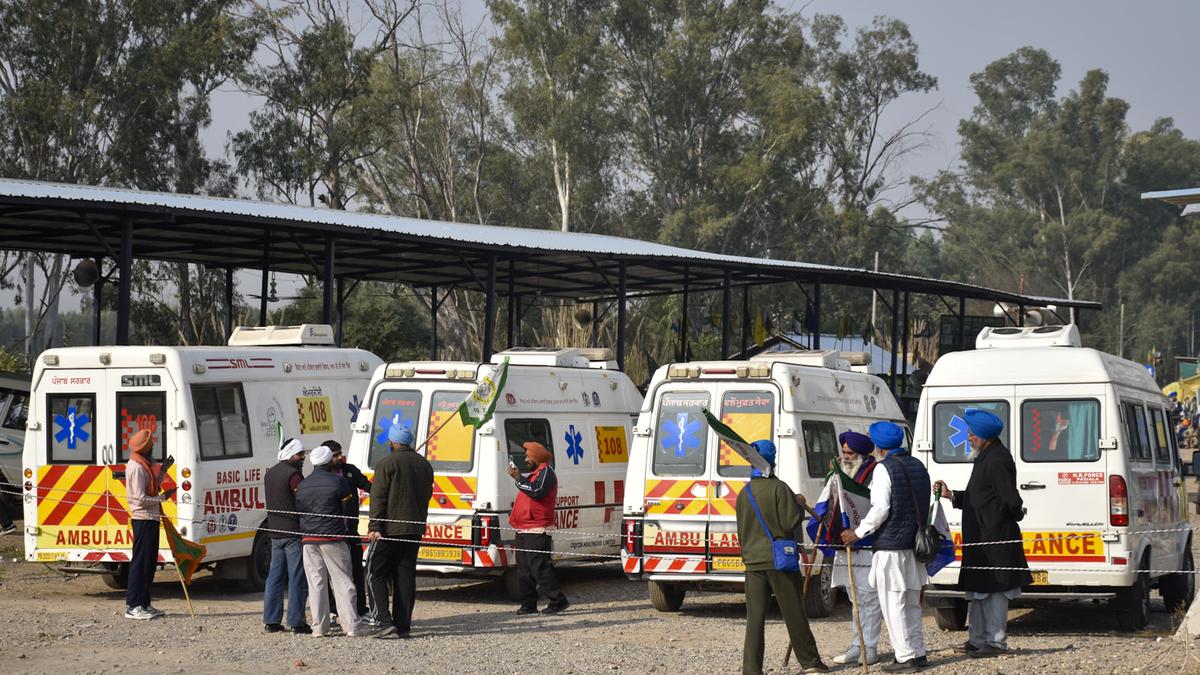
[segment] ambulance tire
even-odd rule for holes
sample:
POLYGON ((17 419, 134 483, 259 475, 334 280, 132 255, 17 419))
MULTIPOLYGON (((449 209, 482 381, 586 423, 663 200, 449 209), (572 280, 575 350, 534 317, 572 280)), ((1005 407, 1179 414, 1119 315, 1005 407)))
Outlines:
POLYGON ((822 564, 819 573, 813 575, 804 598, 804 605, 808 618, 821 618, 828 617, 833 611, 837 602, 838 590, 832 587, 832 564, 822 564))
POLYGON ((944 631, 961 631, 966 628, 968 611, 968 606, 966 601, 961 599, 954 599, 952 605, 948 607, 938 607, 934 608, 935 618, 938 628, 944 631))
POLYGON ((497 578, 497 584, 502 590, 507 599, 511 601, 518 601, 522 600, 520 588, 518 571, 516 567, 508 567, 501 576, 497 578))
POLYGON ((1119 590, 1115 603, 1116 614, 1120 629, 1127 631, 1136 631, 1144 629, 1150 622, 1150 583, 1148 573, 1144 571, 1148 566, 1144 559, 1135 582, 1131 587, 1119 590))
POLYGON ((653 607, 660 612, 676 612, 681 608, 687 591, 681 584, 653 581, 648 581, 648 587, 650 600, 653 607))
POLYGON ((242 588, 248 592, 260 592, 264 590, 270 567, 271 549, 271 542, 269 537, 266 533, 259 531, 253 541, 251 554, 246 562, 246 575, 241 582, 242 588))
POLYGON ((112 571, 107 573, 101 574, 101 580, 108 588, 116 590, 126 590, 128 587, 129 563, 116 563, 108 562, 101 565, 112 571))
POLYGON ((1181 569, 1184 573, 1166 575, 1159 581, 1160 594, 1170 614, 1182 616, 1189 609, 1195 594, 1195 570, 1193 554, 1190 541, 1181 562, 1181 569))

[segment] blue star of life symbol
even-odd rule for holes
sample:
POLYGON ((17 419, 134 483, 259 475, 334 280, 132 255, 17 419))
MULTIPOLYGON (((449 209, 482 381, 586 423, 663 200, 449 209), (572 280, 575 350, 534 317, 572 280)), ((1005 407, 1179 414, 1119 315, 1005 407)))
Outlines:
POLYGON ((952 446, 956 448, 963 446, 964 453, 968 442, 968 424, 960 417, 954 414, 948 424, 953 433, 949 436, 949 440, 952 446))
POLYGON ((668 419, 664 421, 661 445, 664 450, 673 450, 675 457, 683 458, 690 452, 697 450, 700 446, 700 439, 698 433, 702 425, 699 420, 689 420, 689 413, 678 413, 674 421, 668 419))
POLYGON ((582 440, 582 435, 576 431, 574 425, 570 425, 565 437, 567 444, 567 456, 572 459, 574 464, 578 465, 583 455, 582 440))
POLYGON ((57 442, 66 441, 68 449, 76 450, 78 441, 87 441, 90 435, 86 428, 90 420, 89 414, 79 414, 74 406, 69 406, 65 417, 55 414, 54 423, 61 428, 56 432, 54 437, 57 442))
POLYGON ((384 444, 388 442, 389 431, 392 426, 402 426, 408 428, 411 433, 413 426, 413 420, 404 418, 400 410, 394 410, 390 416, 381 418, 379 423, 381 431, 375 438, 377 444, 384 444))
POLYGON ((351 423, 356 422, 361 406, 362 401, 360 399, 357 395, 353 395, 351 400, 348 405, 349 410, 351 414, 351 423))

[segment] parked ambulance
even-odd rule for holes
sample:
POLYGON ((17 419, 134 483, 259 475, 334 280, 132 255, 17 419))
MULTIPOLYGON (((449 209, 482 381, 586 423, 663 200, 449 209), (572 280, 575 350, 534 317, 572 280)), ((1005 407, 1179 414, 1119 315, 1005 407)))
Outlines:
MULTIPOLYGON (((985 328, 977 337, 976 350, 946 354, 938 360, 926 383, 921 398, 915 435, 915 455, 928 466, 932 480, 943 480, 953 489, 965 489, 972 468, 963 410, 971 407, 989 410, 1006 422, 1001 439, 1012 452, 1026 515, 1020 524, 1025 541, 1024 550, 1033 575, 1033 585, 1023 590, 1022 602, 1069 600, 1109 600, 1122 627, 1139 630, 1149 622, 1150 590, 1156 587, 1171 611, 1186 608, 1194 594, 1192 535, 1182 503, 1175 437, 1169 424, 1170 404, 1142 365, 1082 346, 1076 325, 1028 328, 985 328), (1164 574, 1162 570, 1183 570, 1178 574, 1164 574)), ((959 563, 954 563, 935 576, 926 596, 942 629, 962 630, 967 606, 957 586, 959 563)), ((961 511, 946 508, 956 542, 961 540, 961 511)))
MULTIPOLYGON (((735 520, 735 501, 749 478, 750 465, 711 433, 700 410, 708 409, 747 441, 769 439, 777 443, 777 474, 794 490, 816 501, 831 463, 839 457, 838 435, 848 429, 865 433, 872 422, 885 419, 907 427, 898 405, 881 378, 862 372, 869 355, 826 351, 770 352, 747 360, 672 364, 659 369, 652 378, 635 431, 624 502, 622 555, 624 571, 630 580, 647 580, 651 604, 660 611, 678 611, 688 590, 730 589, 745 583, 735 520)), ((805 602, 808 616, 826 616, 832 611, 837 595, 831 587, 831 562, 810 547, 808 559, 821 565, 808 570, 814 575, 805 602)))
MULTIPOLYGON (((131 544, 124 479, 129 437, 144 428, 154 432, 153 460, 161 462, 168 454, 176 459, 170 473, 178 488, 174 500, 164 503, 164 513, 172 519, 182 535, 207 546, 206 562, 215 562, 217 575, 243 580, 252 588, 262 588, 269 565, 269 540, 257 530, 265 518, 263 475, 277 460, 280 437, 298 437, 310 448, 328 439, 348 439, 360 396, 381 359, 364 350, 332 347, 334 334, 328 324, 236 329, 225 347, 100 346, 50 349, 37 359, 26 429, 23 476, 26 560, 70 564, 72 569, 101 572, 113 588, 125 585, 131 544)), ((171 560, 164 539, 159 561, 171 560)))
MULTIPOLYGON (((21 459, 24 440, 31 377, 27 374, 0 372, 0 484, 0 489, 12 492, 21 473, 21 459)), ((0 495, 1 499, 9 495, 0 495)))
MULTIPOLYGON (((435 482, 423 544, 419 549, 418 570, 425 573, 498 577, 512 596, 517 596, 513 531, 507 522, 517 491, 507 469, 510 460, 525 472, 523 442, 538 441, 551 451, 558 481, 554 559, 567 562, 618 556, 620 515, 632 425, 643 399, 629 377, 617 370, 610 349, 516 348, 494 355, 491 362, 400 362, 378 367, 366 393, 370 408, 364 408, 355 426, 348 457, 369 475, 389 450, 388 430, 397 424, 410 428, 435 472, 435 482), (492 376, 505 358, 510 361, 506 380, 491 420, 477 430, 461 423, 457 409, 482 378, 492 376)), ((362 503, 362 531, 366 532, 369 502, 362 503)))

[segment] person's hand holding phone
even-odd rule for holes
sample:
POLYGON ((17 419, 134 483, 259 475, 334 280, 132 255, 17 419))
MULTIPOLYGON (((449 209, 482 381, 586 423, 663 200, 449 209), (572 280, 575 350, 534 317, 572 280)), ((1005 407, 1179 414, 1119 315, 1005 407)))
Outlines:
POLYGON ((515 463, 509 458, 507 473, 514 479, 518 478, 520 474, 519 470, 515 463))

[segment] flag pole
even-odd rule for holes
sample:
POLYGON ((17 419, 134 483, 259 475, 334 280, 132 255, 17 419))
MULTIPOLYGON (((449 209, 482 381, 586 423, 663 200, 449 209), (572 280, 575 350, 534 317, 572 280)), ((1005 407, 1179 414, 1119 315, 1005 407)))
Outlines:
POLYGON ((454 417, 458 416, 457 412, 449 415, 432 433, 429 433, 425 439, 414 451, 419 451, 427 445, 429 441, 441 431, 454 417))
POLYGON ((805 576, 802 591, 802 598, 807 595, 807 591, 812 574, 812 568, 816 563, 817 558, 816 554, 819 550, 819 543, 824 525, 823 519, 819 524, 814 542, 814 552, 813 563, 809 564, 809 569, 805 570, 805 576))
POLYGON ((845 547, 847 555, 847 564, 849 576, 849 580, 855 625, 859 639, 861 664, 863 673, 868 673, 868 657, 865 642, 865 637, 862 630, 856 584, 854 576, 851 545, 845 547))
POLYGON ((175 569, 177 573, 191 618, 195 619, 196 617, 187 587, 177 561, 174 560, 174 556, 172 556, 175 569))

